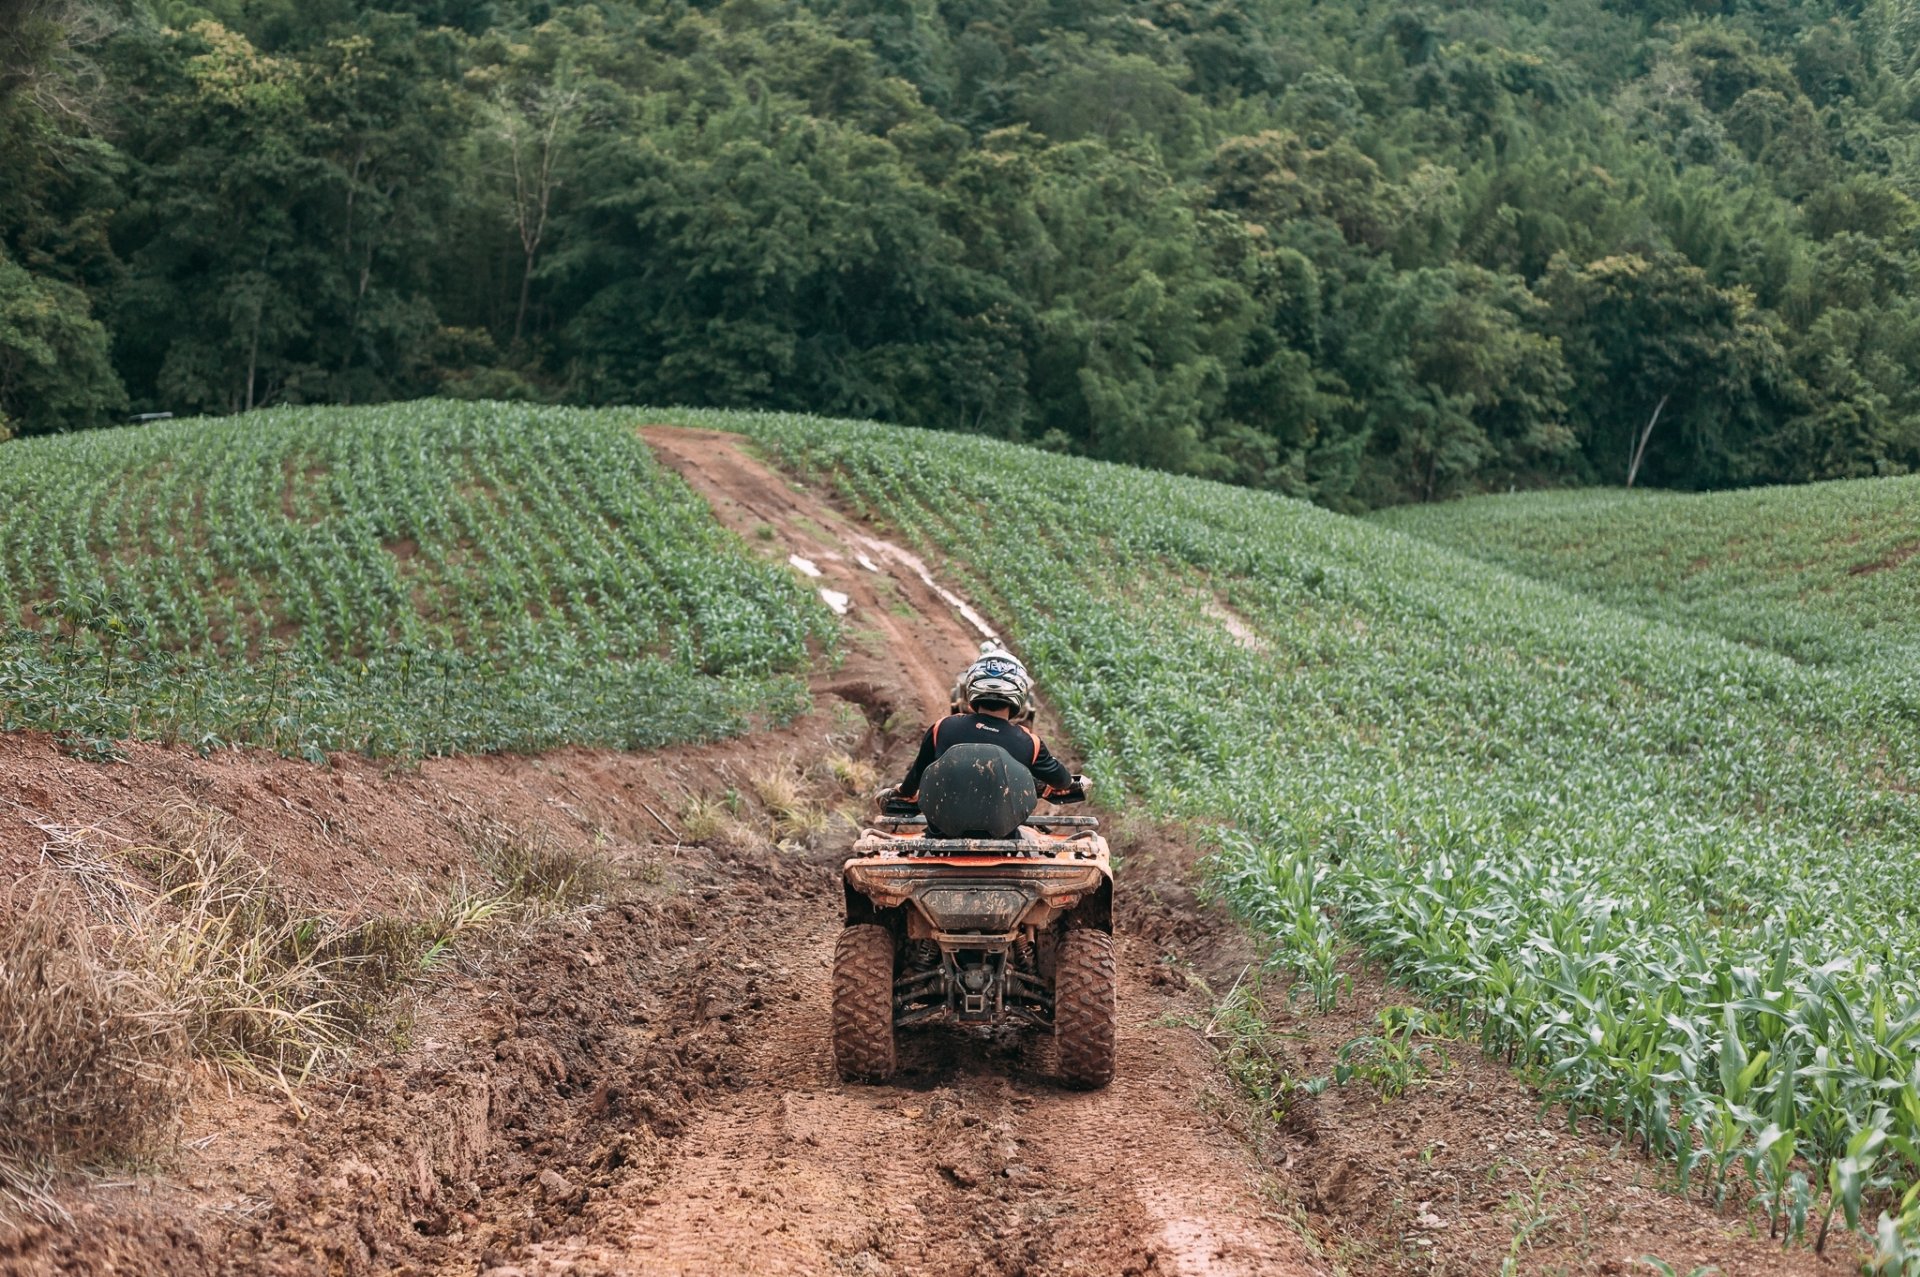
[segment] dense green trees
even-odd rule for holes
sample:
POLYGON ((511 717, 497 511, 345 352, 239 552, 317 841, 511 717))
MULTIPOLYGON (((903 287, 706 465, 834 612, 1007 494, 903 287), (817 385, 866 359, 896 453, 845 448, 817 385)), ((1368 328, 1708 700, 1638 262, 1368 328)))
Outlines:
POLYGON ((417 386, 417 365, 431 355, 438 326, 426 266, 444 246, 439 220, 454 183, 445 155, 453 136, 454 106, 448 86, 424 75, 415 26, 381 16, 292 58, 264 53, 237 32, 205 19, 184 30, 150 33, 148 45, 119 49, 146 92, 143 108, 121 134, 137 160, 113 229, 129 275, 113 295, 121 366, 139 396, 165 408, 226 412, 287 400, 343 401, 388 398, 417 386))
POLYGON ((1740 0, 1705 9, 1650 0, 1488 1, 1471 8, 1321 0, 0 0, 0 432, 77 429, 139 410, 232 412, 267 403, 368 400, 423 394, 803 408, 992 434, 1361 506, 1516 484, 1622 481, 1693 487, 1902 471, 1920 464, 1920 11, 1908 0, 1794 7, 1740 0))
POLYGON ((17 432, 36 433, 108 420, 126 405, 126 395, 110 364, 105 330, 90 314, 87 298, 78 288, 58 280, 36 277, 0 252, 0 440, 17 432))
POLYGON ((1776 326, 1755 310, 1745 290, 1715 288, 1704 271, 1675 252, 1617 256, 1578 266, 1557 257, 1540 283, 1574 376, 1575 398, 1583 407, 1586 452, 1605 470, 1607 460, 1643 455, 1649 478, 1707 486, 1750 478, 1757 467, 1752 451, 1774 423, 1801 406, 1782 397, 1794 394, 1776 326), (1657 447, 1639 448, 1642 436, 1651 444, 1661 419, 1669 424, 1657 447))

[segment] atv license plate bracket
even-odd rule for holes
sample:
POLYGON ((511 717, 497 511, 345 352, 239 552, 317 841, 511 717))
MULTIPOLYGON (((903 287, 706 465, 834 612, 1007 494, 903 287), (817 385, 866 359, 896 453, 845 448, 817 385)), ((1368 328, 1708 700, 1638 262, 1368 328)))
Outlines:
POLYGON ((974 944, 987 939, 994 943, 1006 944, 1000 937, 1012 932, 1020 918, 1041 895, 1037 886, 1018 882, 936 882, 918 888, 912 896, 936 928, 936 938, 945 941, 944 932, 959 940, 961 935, 981 937, 974 944))

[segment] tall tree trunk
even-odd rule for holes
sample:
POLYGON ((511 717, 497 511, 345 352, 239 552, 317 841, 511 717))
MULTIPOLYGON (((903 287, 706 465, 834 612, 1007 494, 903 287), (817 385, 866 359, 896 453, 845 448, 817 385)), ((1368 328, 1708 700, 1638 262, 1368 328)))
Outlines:
POLYGON ((1633 486, 1643 459, 1649 438, 1670 396, 1669 394, 1663 394, 1646 425, 1640 434, 1636 445, 1631 455, 1625 486, 1630 490, 1633 486))
POLYGON ((525 319, 529 306, 531 277, 535 262, 535 251, 525 253, 523 273, 521 282, 510 350, 516 353, 521 349, 525 319))
POLYGON ((246 385, 245 411, 252 412, 255 402, 255 385, 257 366, 257 360, 262 306, 256 306, 256 312, 251 332, 246 385))
POLYGON ((359 272, 358 283, 349 320, 340 371, 342 378, 350 371, 358 332, 358 327, 364 304, 364 299, 370 286, 371 264, 374 249, 373 242, 369 240, 364 261, 359 272))

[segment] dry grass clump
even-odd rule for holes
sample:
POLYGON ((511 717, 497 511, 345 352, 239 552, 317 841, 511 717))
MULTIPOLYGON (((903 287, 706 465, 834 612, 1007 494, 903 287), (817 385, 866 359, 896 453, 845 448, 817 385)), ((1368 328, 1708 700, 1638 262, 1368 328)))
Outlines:
MULTIPOLYGON (((567 846, 546 826, 515 826, 485 818, 466 823, 462 831, 481 863, 500 885, 499 904, 517 906, 538 914, 578 907, 603 896, 612 887, 614 875, 610 861, 596 850, 567 846)), ((473 904, 484 905, 484 898, 475 898, 473 904)))
POLYGON ((737 817, 735 807, 722 800, 707 795, 690 793, 680 812, 679 826, 682 839, 689 844, 712 847, 745 848, 758 841, 753 831, 737 817))
POLYGON ((405 913, 352 923, 295 905, 220 813, 181 800, 164 808, 153 822, 149 844, 122 849, 103 847, 96 831, 48 829, 49 882, 23 907, 0 907, 0 1097, 0 1199, 57 1214, 44 1188, 61 1171, 137 1156, 150 1148, 175 1114, 192 1061, 204 1058, 234 1075, 273 1083, 293 1098, 293 1085, 327 1060, 344 1056, 387 1010, 395 994, 504 918, 577 905, 605 890, 611 874, 603 858, 561 844, 549 833, 494 827, 472 835, 491 880, 441 897, 423 897, 405 913))
POLYGON ((247 852, 222 813, 181 804, 169 808, 155 825, 162 841, 129 851, 128 857, 154 875, 160 889, 118 921, 130 959, 153 972, 197 1053, 235 1072, 279 1081, 302 1078, 324 1059, 345 1053, 390 992, 418 970, 420 955, 431 939, 420 921, 384 918, 349 926, 334 918, 297 909, 277 890, 268 867, 247 852))
POLYGON ((877 788, 879 781, 879 771, 875 765, 865 760, 856 759, 843 752, 830 755, 825 762, 828 773, 845 793, 854 797, 863 798, 869 795, 877 788))
POLYGON ((54 1211, 44 1191, 52 1173, 69 1165, 98 1165, 147 1153, 175 1117, 187 1055, 186 1037, 159 984, 149 973, 121 966, 76 919, 82 904, 71 891, 43 885, 22 908, 0 903, 0 915, 10 920, 0 934, 0 1199, 44 1215, 54 1211))
POLYGON ((774 769, 756 774, 750 781, 751 787, 771 818, 771 833, 776 842, 792 839, 803 841, 824 832, 829 826, 829 812, 806 799, 798 768, 790 758, 774 769))

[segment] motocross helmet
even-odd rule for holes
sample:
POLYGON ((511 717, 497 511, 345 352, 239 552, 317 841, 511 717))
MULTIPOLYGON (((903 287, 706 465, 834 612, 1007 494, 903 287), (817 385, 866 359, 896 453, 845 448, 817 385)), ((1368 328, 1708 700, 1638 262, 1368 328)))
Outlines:
POLYGON ((1016 719, 1024 715, 1030 707, 1033 694, 1033 682, 1022 663, 1003 649, 983 653, 962 675, 957 689, 959 702, 969 707, 1008 705, 1016 719))
POLYGON ((957 675, 951 696, 956 706, 963 703, 965 682, 977 663, 990 657, 996 657, 1012 663, 1025 673, 1025 665, 996 639, 989 639, 980 643, 975 662, 966 667, 957 675))

